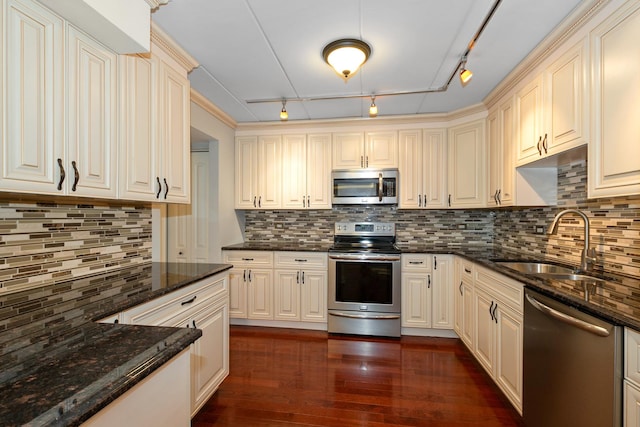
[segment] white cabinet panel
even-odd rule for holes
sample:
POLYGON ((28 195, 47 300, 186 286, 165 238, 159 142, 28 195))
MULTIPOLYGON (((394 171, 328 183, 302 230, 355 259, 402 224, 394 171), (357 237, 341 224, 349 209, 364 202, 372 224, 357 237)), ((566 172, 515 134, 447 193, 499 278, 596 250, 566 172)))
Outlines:
POLYGON ((485 184, 486 180, 485 167, 485 121, 481 120, 458 126, 449 129, 448 148, 448 199, 447 203, 449 207, 460 208, 483 207, 485 203, 485 184))

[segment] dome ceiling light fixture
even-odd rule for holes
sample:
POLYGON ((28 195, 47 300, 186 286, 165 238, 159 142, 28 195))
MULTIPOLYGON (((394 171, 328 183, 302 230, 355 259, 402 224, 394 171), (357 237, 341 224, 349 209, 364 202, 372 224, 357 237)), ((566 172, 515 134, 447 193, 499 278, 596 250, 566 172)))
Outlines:
POLYGON ((362 40, 354 39, 339 39, 325 46, 322 53, 325 61, 343 78, 345 82, 358 71, 358 70, 367 60, 371 54, 371 49, 369 45, 362 40))

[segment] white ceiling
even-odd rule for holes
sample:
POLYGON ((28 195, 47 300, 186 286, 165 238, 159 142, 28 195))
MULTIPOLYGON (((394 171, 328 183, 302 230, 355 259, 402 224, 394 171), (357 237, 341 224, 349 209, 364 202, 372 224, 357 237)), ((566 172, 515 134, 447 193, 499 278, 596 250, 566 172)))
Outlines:
MULTIPOLYGON (((581 0, 503 0, 470 54, 467 65, 474 73, 473 80, 464 88, 456 77, 446 91, 437 93, 383 96, 387 93, 430 90, 444 86, 466 50, 469 43, 494 4, 493 0, 172 0, 152 13, 152 19, 201 64, 190 73, 191 86, 238 122, 278 121, 281 103, 247 103, 251 100, 292 98, 296 99, 375 94, 380 116, 448 112, 478 103, 550 32, 579 4, 581 0), (340 38, 357 38, 365 41, 372 47, 372 54, 361 70, 345 83, 322 59, 322 49, 327 44, 340 38)), ((286 106, 290 120, 368 117, 369 97, 329 100, 289 101, 286 106)))

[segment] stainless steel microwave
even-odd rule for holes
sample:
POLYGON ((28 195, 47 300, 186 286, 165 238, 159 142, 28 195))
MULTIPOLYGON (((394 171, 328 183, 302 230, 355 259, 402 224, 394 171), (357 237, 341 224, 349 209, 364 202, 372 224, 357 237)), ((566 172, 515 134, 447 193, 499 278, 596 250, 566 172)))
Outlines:
POLYGON ((332 204, 364 204, 368 205, 383 204, 398 204, 398 169, 385 169, 383 170, 354 170, 332 171, 332 204))

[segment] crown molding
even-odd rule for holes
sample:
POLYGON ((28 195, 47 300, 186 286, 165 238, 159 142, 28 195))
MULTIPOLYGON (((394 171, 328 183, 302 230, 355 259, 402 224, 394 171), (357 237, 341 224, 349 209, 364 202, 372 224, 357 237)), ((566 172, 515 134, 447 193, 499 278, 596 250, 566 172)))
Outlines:
POLYGON ((597 13, 608 4, 612 0, 589 0, 582 4, 535 48, 527 57, 516 66, 503 81, 487 95, 483 101, 487 108, 491 108, 496 102, 513 90, 522 81, 537 67, 559 47, 579 30, 597 13))
POLYGON ((189 72, 200 64, 191 56, 191 55, 180 46, 169 36, 152 20, 151 23, 151 42, 159 46, 162 50, 166 52, 183 67, 189 72))
POLYGON ((152 11, 163 5, 167 4, 170 0, 145 0, 146 2, 149 6, 151 11, 152 11))
POLYGON ((191 87, 190 96, 191 101, 222 122, 228 126, 235 129, 237 126, 237 122, 230 116, 210 101, 197 91, 191 87))

